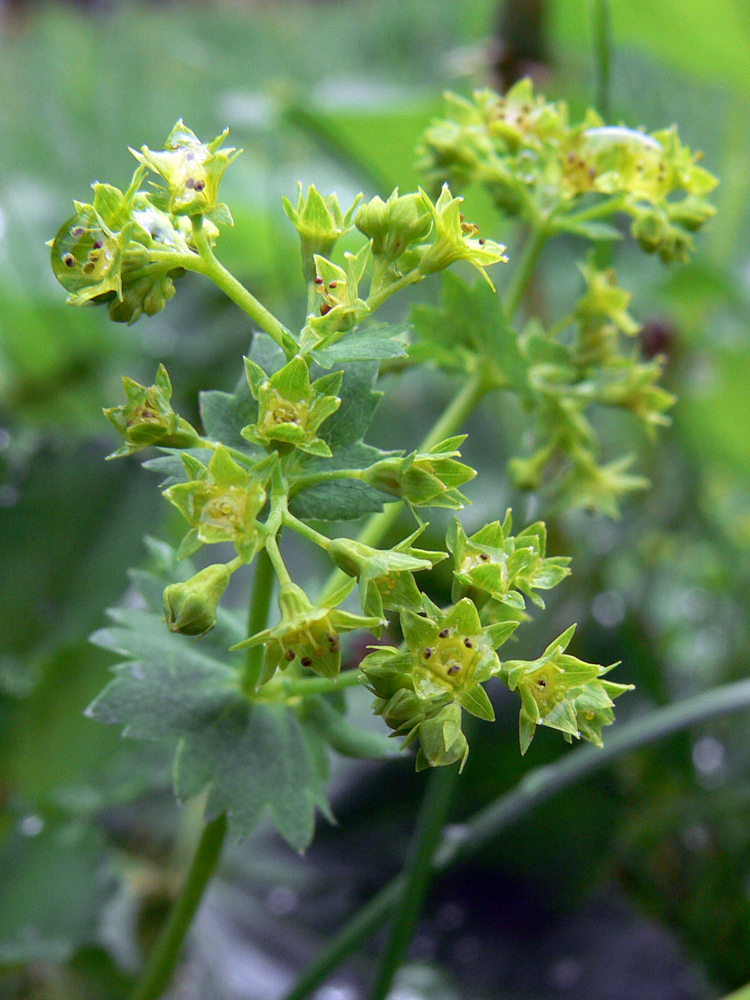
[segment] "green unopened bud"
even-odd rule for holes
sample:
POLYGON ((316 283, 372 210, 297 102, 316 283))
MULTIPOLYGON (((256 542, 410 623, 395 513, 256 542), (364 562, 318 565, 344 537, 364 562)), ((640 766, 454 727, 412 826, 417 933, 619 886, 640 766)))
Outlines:
POLYGON ((170 585, 165 589, 163 598, 166 621, 170 631, 192 636, 200 637, 212 629, 216 623, 217 607, 229 583, 231 573, 226 564, 214 564, 201 571, 187 581, 170 585))
POLYGON ((405 735, 412 731, 422 721, 424 714, 424 703, 413 691, 403 688, 398 690, 394 694, 382 708, 380 713, 390 728, 398 735, 405 735))
POLYGON ((313 185, 309 186, 306 198, 303 198, 302 185, 298 184, 298 200, 296 209, 285 196, 282 200, 285 212, 296 228, 300 238, 303 270, 306 281, 311 282, 316 278, 314 255, 329 257, 338 239, 351 229, 351 219, 363 195, 359 194, 345 216, 342 212, 336 193, 323 197, 313 185))
POLYGON ((462 435, 439 443, 426 454, 414 453, 403 458, 388 458, 376 463, 362 473, 364 481, 375 488, 409 501, 415 506, 429 506, 459 509, 469 502, 457 488, 476 476, 475 469, 454 460, 461 453, 455 449, 465 439, 462 435))
POLYGON ((414 243, 426 237, 432 228, 432 220, 421 195, 415 193, 399 196, 396 188, 386 203, 378 195, 359 209, 355 221, 357 228, 366 236, 372 240, 372 252, 376 255, 382 255, 392 262, 396 260, 414 243))
POLYGON ((383 647, 372 652, 360 663, 360 669, 371 691, 386 702, 401 689, 413 691, 415 686, 409 670, 412 664, 408 658, 398 661, 398 650, 392 647, 383 647))
POLYGON ((716 214, 716 208, 703 198, 695 195, 689 195, 681 201, 674 203, 668 203, 667 210, 670 220, 692 232, 698 230, 716 214))
POLYGON ((453 702, 432 718, 426 720, 419 725, 418 733, 420 744, 416 764, 417 771, 430 767, 446 766, 461 760, 460 770, 462 770, 469 753, 469 746, 461 727, 461 707, 453 702))
POLYGON ((158 271, 128 281, 128 274, 123 274, 123 282, 122 299, 115 298, 110 302, 108 311, 111 319, 116 322, 134 323, 144 313, 150 317, 163 310, 175 293, 173 278, 180 277, 186 272, 179 267, 168 272, 158 271))

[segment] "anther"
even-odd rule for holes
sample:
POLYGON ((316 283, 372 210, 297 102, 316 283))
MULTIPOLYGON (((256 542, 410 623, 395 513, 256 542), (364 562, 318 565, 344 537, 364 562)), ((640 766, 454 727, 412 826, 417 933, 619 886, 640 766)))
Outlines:
POLYGON ((336 288, 337 286, 337 282, 335 281, 331 281, 333 282, 330 282, 328 287, 332 289, 336 288))
POLYGON ((83 226, 77 226, 71 230, 71 234, 73 237, 80 238, 85 234, 86 230, 83 226))
POLYGON ((423 656, 425 659, 429 659, 433 654, 433 649, 429 647, 428 647, 423 650, 423 656))
POLYGON ((287 649, 284 654, 286 660, 290 662, 294 660, 296 655, 292 649, 287 649))
POLYGON ((448 667, 446 671, 447 674, 452 676, 460 672, 461 668, 460 664, 456 663, 457 662, 452 662, 448 667))
POLYGON ((315 284, 320 285, 324 284, 324 280, 320 277, 316 277, 315 280, 315 284))
POLYGON ((537 683, 540 688, 546 688, 547 684, 546 680, 542 679, 539 679, 537 683))
POLYGON ((193 190, 195 186, 195 179, 191 177, 188 177, 185 183, 186 188, 193 190))
POLYGON ((331 306, 327 303, 323 301, 320 308, 321 316, 324 316, 331 311, 331 306))
POLYGON ((465 637, 463 641, 463 642, 465 646, 466 647, 470 649, 474 648, 472 640, 468 637, 465 637))
POLYGON ((197 180, 199 181, 195 181, 194 190, 199 193, 203 191, 205 187, 205 182, 201 180, 197 180))
POLYGON ((450 633, 450 629, 449 628, 445 628, 439 632, 439 637, 441 638, 445 638, 449 637, 450 633))
POLYGON ((74 267, 77 263, 77 261, 73 254, 67 253, 69 254, 64 255, 63 259, 63 263, 68 267, 74 267))
POLYGON ((92 273, 95 269, 95 265, 92 261, 87 261, 83 266, 82 270, 84 274, 88 275, 92 273))
POLYGON ((308 656, 304 656, 306 657, 301 658, 301 664, 306 667, 310 667, 313 663, 313 659, 308 656))
POLYGON ((480 560, 484 562, 489 561, 490 557, 485 553, 480 553, 480 557, 479 555, 480 560))

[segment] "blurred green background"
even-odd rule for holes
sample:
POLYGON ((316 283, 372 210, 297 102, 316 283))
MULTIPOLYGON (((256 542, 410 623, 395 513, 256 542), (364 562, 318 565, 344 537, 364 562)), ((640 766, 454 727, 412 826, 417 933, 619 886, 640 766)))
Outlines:
MULTIPOLYGON (((230 125, 232 144, 245 148, 221 189, 237 223, 221 240, 219 256, 285 323, 298 324, 305 307, 295 234, 280 206, 299 181, 347 197, 415 186, 414 148, 421 131, 440 110, 442 90, 505 85, 530 71, 540 90, 580 111, 597 97, 591 5, 579 0, 322 0, 246 3, 94 4, 88 7, 0 4, 0 869, 0 998, 116 998, 125 995, 196 834, 197 816, 172 805, 167 758, 159 748, 129 743, 81 714, 106 679, 110 657, 86 639, 127 586, 126 567, 146 562, 143 533, 178 538, 180 528, 137 461, 102 462, 114 444, 99 409, 120 402, 122 373, 149 385, 159 360, 169 367, 179 411, 192 419, 199 388, 232 388, 253 330, 244 316, 199 278, 186 277, 166 311, 129 328, 110 324, 105 311, 67 308, 43 246, 96 179, 124 187, 134 167, 127 145, 158 147, 179 116, 204 139, 230 125)), ((503 467, 522 420, 508 402, 492 402, 473 420, 465 454, 479 469, 465 523, 473 528, 513 505, 518 518, 549 517, 552 554, 572 554, 574 575, 540 621, 535 646, 573 619, 579 622, 577 655, 598 662, 624 661, 616 679, 639 685, 622 718, 749 674, 750 626, 750 7, 741 0, 611 0, 611 118, 653 129, 673 124, 720 178, 718 212, 690 266, 668 269, 623 241, 613 259, 643 329, 642 350, 668 356, 666 385, 680 400, 658 446, 633 438, 653 489, 629 502, 619 523, 595 515, 553 516, 511 489, 503 467)), ((436 886, 400 987, 404 998, 683 1000, 718 997, 750 980, 750 751, 746 715, 723 720, 638 753, 527 819, 472 865, 436 886)), ((264 832, 228 853, 222 879, 201 914, 177 998, 275 998, 343 917, 398 867, 423 783, 406 761, 336 769, 333 805, 341 826, 323 829, 303 862, 264 832)), ((455 809, 459 820, 510 787, 526 770, 566 752, 554 734, 541 733, 523 763, 517 755, 513 704, 502 705, 499 726, 480 728, 455 809)), ((429 371, 389 378, 373 442, 390 447, 415 444, 450 394, 444 379, 429 371)), ((572 295, 580 244, 560 240, 544 257, 541 296, 550 314, 572 295)), ((318 1000, 355 1000, 372 967, 367 951, 318 1000)), ((469 216, 512 248, 516 235, 480 195, 468 192, 469 216)), ((438 280, 421 285, 415 297, 436 301, 438 280)))

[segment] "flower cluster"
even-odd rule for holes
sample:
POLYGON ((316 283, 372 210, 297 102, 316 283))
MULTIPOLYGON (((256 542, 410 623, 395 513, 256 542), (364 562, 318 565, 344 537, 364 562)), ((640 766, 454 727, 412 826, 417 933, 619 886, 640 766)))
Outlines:
POLYGON ((632 234, 648 252, 656 252, 665 260, 685 260, 693 249, 692 234, 713 216, 714 208, 706 199, 718 180, 699 163, 700 155, 683 146, 674 128, 649 134, 621 126, 609 126, 591 109, 579 123, 571 123, 566 102, 551 103, 534 93, 530 79, 523 79, 502 96, 489 90, 477 91, 470 100, 448 94, 446 116, 426 130, 421 147, 421 167, 433 189, 448 181, 459 188, 475 183, 483 185, 500 208, 512 215, 518 214, 532 222, 541 215, 561 229, 593 236, 596 230, 573 216, 580 200, 590 195, 608 199, 613 209, 630 214, 632 234))

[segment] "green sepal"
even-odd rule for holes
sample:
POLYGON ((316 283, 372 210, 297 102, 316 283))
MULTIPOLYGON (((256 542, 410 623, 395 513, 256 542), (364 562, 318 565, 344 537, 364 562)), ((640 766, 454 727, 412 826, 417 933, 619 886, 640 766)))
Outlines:
MULTIPOLYGON (((232 647, 237 650, 265 644, 264 665, 258 687, 266 683, 278 669, 284 670, 295 660, 318 675, 331 678, 338 675, 341 665, 341 646, 339 633, 356 629, 378 627, 381 619, 370 616, 361 616, 312 604, 303 590, 294 583, 282 584, 278 599, 282 619, 276 626, 264 630, 232 647)), ((334 598, 344 600, 337 593, 334 598)))
POLYGON ((294 448, 319 457, 332 457, 329 445, 316 435, 321 425, 342 405, 337 393, 340 389, 343 376, 341 372, 323 377, 311 383, 308 365, 302 357, 296 356, 286 365, 269 377, 260 366, 249 358, 245 358, 246 375, 251 392, 260 405, 256 423, 245 426, 241 432, 244 439, 272 450, 281 447, 294 448))
POLYGON ((352 229, 351 220, 362 198, 360 193, 345 215, 342 211, 336 193, 323 197, 312 184, 303 199, 303 185, 299 182, 297 208, 285 197, 281 199, 286 214, 297 230, 300 239, 303 274, 307 282, 313 281, 316 275, 314 258, 317 254, 328 258, 340 237, 352 229))
POLYGON ((453 197, 447 184, 444 184, 437 202, 433 203, 425 191, 420 190, 424 203, 433 218, 435 238, 433 242, 420 248, 419 270, 425 275, 443 270, 456 261, 463 260, 475 266, 494 291, 494 287, 484 268, 499 262, 507 262, 508 258, 504 254, 506 247, 493 241, 478 238, 479 228, 462 220, 460 208, 463 197, 453 197))
POLYGON ((184 542, 190 553, 201 545, 227 541, 233 542, 239 556, 249 563, 264 543, 263 526, 256 520, 266 504, 266 489, 277 460, 275 453, 249 468, 239 465, 223 445, 218 445, 207 467, 190 455, 182 455, 190 481, 178 483, 164 491, 164 496, 178 508, 195 532, 189 542, 187 536, 184 542))
POLYGON ((468 743, 461 729, 461 709, 457 704, 446 705, 437 715, 420 723, 418 730, 420 745, 416 761, 416 770, 420 771, 429 767, 446 766, 460 761, 460 771, 462 771, 469 753, 468 743))
POLYGON ((166 181, 167 189, 168 209, 171 214, 192 216, 205 215, 215 223, 232 224, 231 216, 225 206, 219 202, 218 191, 223 174, 227 167, 241 152, 231 148, 219 149, 228 132, 228 129, 209 143, 203 145, 198 138, 180 119, 169 134, 162 151, 152 151, 146 146, 141 147, 140 152, 130 149, 137 160, 166 181))
POLYGON ((460 509, 470 501, 455 488, 475 478, 476 470, 454 459, 461 454, 457 449, 465 438, 463 434, 438 443, 426 453, 414 452, 404 457, 388 458, 376 463, 364 471, 363 480, 375 488, 408 501, 415 507, 428 506, 460 509))
POLYGON ((174 412, 171 406, 172 387, 166 368, 160 363, 153 386, 147 388, 127 377, 123 377, 123 385, 128 402, 123 406, 103 409, 105 416, 122 435, 125 440, 122 446, 107 458, 114 458, 132 454, 152 445, 176 448, 189 448, 200 443, 200 438, 194 428, 174 412))
POLYGON ((582 738, 602 747, 602 729, 614 721, 613 706, 615 697, 631 689, 633 685, 616 685, 600 679, 613 667, 606 668, 580 660, 565 652, 575 631, 573 624, 546 648, 541 657, 533 661, 506 661, 502 665, 499 675, 511 690, 518 690, 522 702, 519 720, 521 753, 525 755, 537 725, 544 725, 561 731, 566 739, 582 738))
POLYGON ((192 636, 201 637, 216 626, 218 605, 229 583, 231 572, 226 564, 215 564, 207 567, 188 580, 171 584, 164 590, 163 600, 166 623, 170 631, 192 636))

